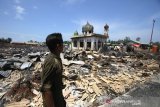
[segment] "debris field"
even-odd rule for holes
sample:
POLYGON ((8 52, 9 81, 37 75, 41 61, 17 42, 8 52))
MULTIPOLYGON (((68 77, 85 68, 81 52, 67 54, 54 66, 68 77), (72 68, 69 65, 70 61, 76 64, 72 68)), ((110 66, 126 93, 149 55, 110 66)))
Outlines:
MULTIPOLYGON (((64 74, 68 79, 63 79, 66 86, 63 91, 64 96, 68 107, 97 107, 102 105, 106 103, 106 99, 113 99, 130 91, 130 90, 147 82, 151 80, 151 76, 156 75, 160 73, 160 66, 159 61, 155 59, 154 55, 152 53, 140 52, 131 52, 111 50, 103 50, 98 52, 94 51, 75 51, 67 50, 61 54, 61 57, 63 65, 64 74)), ((42 71, 42 66, 45 58, 49 53, 47 49, 43 47, 29 48, 1 48, 0 63, 0 106, 9 107, 42 107, 42 96, 39 90, 41 80, 40 76, 42 71)))

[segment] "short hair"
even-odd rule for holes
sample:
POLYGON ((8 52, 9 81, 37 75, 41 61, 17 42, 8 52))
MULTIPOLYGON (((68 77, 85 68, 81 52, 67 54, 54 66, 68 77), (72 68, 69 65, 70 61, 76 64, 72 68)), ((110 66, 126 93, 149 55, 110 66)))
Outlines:
POLYGON ((51 52, 56 49, 57 45, 58 44, 62 44, 63 43, 62 34, 60 33, 51 33, 53 34, 49 34, 46 39, 46 44, 49 49, 51 52))

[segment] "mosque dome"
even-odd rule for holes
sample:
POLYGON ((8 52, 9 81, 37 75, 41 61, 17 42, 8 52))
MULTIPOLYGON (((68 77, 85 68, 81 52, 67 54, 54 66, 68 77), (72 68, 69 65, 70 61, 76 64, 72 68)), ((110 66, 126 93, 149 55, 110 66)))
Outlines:
POLYGON ((87 22, 87 24, 82 27, 82 31, 83 33, 86 32, 84 33, 90 32, 88 33, 93 33, 94 27, 90 24, 87 22))
POLYGON ((75 30, 74 35, 74 36, 78 36, 79 35, 77 30, 76 32, 75 30))

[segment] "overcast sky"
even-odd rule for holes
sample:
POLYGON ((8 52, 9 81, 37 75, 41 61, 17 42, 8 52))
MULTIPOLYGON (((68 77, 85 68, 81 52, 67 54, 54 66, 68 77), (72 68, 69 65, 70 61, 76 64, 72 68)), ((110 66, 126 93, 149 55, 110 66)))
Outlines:
POLYGON ((97 33, 103 34, 105 24, 109 24, 109 32, 110 40, 114 40, 123 39, 127 36, 134 40, 139 36, 143 42, 149 42, 153 20, 154 19, 156 20, 155 25, 153 36, 153 41, 160 41, 160 0, 0 0, 0 37, 4 37, 6 38, 11 37, 15 41, 27 41, 29 40, 44 41, 47 35, 54 32, 62 32, 64 40, 70 40, 73 34, 76 30, 80 33, 82 33, 82 26, 88 22, 94 26, 94 32, 97 33))

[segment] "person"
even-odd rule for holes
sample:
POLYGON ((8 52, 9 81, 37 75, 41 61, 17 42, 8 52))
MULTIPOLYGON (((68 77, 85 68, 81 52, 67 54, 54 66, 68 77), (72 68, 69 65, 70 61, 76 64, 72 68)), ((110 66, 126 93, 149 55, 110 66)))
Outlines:
POLYGON ((43 106, 46 107, 66 107, 66 103, 63 96, 62 91, 62 90, 64 87, 62 80, 63 75, 61 74, 63 73, 62 62, 60 58, 60 54, 63 50, 63 42, 62 35, 59 33, 53 33, 49 35, 48 35, 46 39, 46 44, 49 50, 50 50, 50 54, 46 57, 43 65, 41 77, 41 89, 43 100, 43 106))

